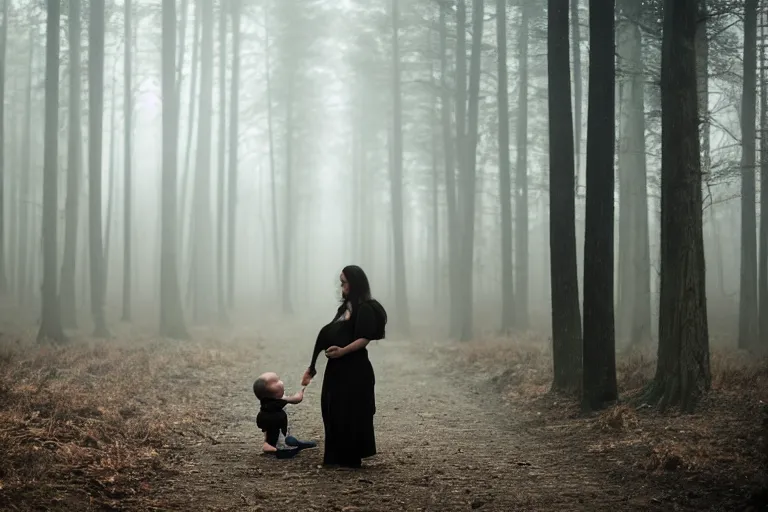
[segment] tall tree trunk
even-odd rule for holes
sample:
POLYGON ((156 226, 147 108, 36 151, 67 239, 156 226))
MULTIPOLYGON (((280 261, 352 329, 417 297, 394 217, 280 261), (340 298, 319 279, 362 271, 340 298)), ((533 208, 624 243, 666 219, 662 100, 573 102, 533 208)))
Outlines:
MULTIPOLYGON (((757 286, 758 298, 758 316, 759 321, 758 330, 760 349, 765 350, 768 345, 768 75, 765 68, 766 67, 765 48, 761 47, 760 52, 760 232, 758 256, 758 282, 757 286)), ((765 42, 766 32, 766 23, 768 23, 768 10, 763 6, 760 10, 760 40, 765 42)))
POLYGON ((529 326, 529 224, 528 177, 527 173, 528 155, 528 49, 529 41, 530 7, 528 3, 524 2, 521 7, 521 19, 518 34, 518 109, 516 143, 516 164, 515 187, 517 195, 515 201, 515 254, 516 276, 515 320, 517 329, 527 330, 529 326))
POLYGON ((756 84, 757 12, 758 0, 746 0, 744 19, 744 67, 741 118, 742 146, 741 169, 742 173, 741 188, 741 245, 738 346, 743 349, 751 349, 756 346, 758 333, 757 280, 757 261, 755 164, 756 136, 755 132, 756 110, 756 84))
POLYGON ((496 0, 497 69, 498 73, 497 90, 498 125, 499 175, 499 193, 501 213, 501 263, 502 271, 501 286, 502 290, 501 323, 502 332, 509 332, 514 324, 514 288, 512 238, 512 218, 510 160, 509 147, 510 143, 509 126, 508 84, 507 63, 507 25, 506 0, 496 0))
POLYGON ((666 0, 664 5, 661 74, 662 148, 660 304, 658 358, 655 378, 646 397, 650 403, 659 402, 660 408, 679 404, 684 411, 691 411, 699 398, 711 385, 705 282, 705 267, 703 245, 701 171, 699 146, 695 40, 698 0, 666 0))
POLYGON ((237 212, 239 145, 239 106, 240 84, 240 40, 242 0, 231 0, 230 4, 232 19, 232 61, 230 103, 228 190, 228 216, 227 255, 227 304, 230 309, 234 307, 235 287, 235 272, 236 258, 235 253, 237 246, 237 212))
MULTIPOLYGON (((430 88, 432 101, 430 111, 430 131, 432 174, 432 191, 431 195, 432 203, 432 219, 430 249, 432 278, 433 306, 436 311, 440 303, 440 245, 439 220, 440 216, 439 205, 439 146, 438 142, 439 136, 438 107, 439 96, 435 76, 435 64, 434 59, 430 57, 430 88)), ((430 51, 433 47, 434 31, 430 27, 428 39, 430 51)), ((366 154, 364 147, 361 153, 361 172, 365 169, 366 154)), ((361 189, 361 197, 366 197, 365 192, 361 189)), ((366 253, 365 249, 361 251, 362 255, 366 253)), ((428 265, 426 270, 430 270, 428 265)))
POLYGON ((410 324, 407 289, 404 237, 403 164, 403 143, 401 81, 399 39, 399 27, 400 23, 399 0, 392 0, 392 41, 393 121, 393 155, 390 180, 392 214, 395 284, 395 299, 397 303, 397 326, 402 335, 408 335, 410 331, 410 324))
POLYGON ((8 23, 8 5, 10 0, 3 0, 3 13, 2 26, 0 29, 0 293, 6 293, 8 290, 8 285, 6 269, 6 245, 5 240, 6 228, 5 201, 6 197, 5 188, 5 170, 6 166, 5 149, 5 90, 7 43, 8 23))
POLYGON ((220 50, 219 73, 219 128, 217 140, 218 144, 217 212, 217 226, 216 230, 217 238, 216 247, 217 299, 218 321, 223 324, 227 321, 224 268, 225 264, 225 210, 224 206, 226 179, 226 133, 227 129, 226 118, 226 70, 227 66, 226 55, 227 21, 227 8, 222 2, 219 8, 219 34, 220 50))
POLYGON ((578 189, 580 185, 580 172, 582 137, 582 99, 583 95, 582 88, 581 53, 581 32, 579 14, 579 6, 580 0, 570 0, 571 26, 573 43, 572 50, 574 85, 573 83, 574 105, 575 167, 575 192, 578 196, 578 189))
POLYGON ((582 407, 586 410, 597 410, 618 399, 615 356, 614 289, 614 213, 615 91, 615 0, 590 0, 589 30, 590 34, 588 108, 584 261, 583 380, 582 407))
POLYGON ((633 345, 650 341, 651 306, 648 213, 645 143, 644 83, 645 79, 641 32, 635 21, 640 14, 640 4, 631 0, 620 0, 619 7, 624 14, 618 28, 618 52, 621 69, 619 91, 620 96, 619 179, 619 249, 617 336, 633 345))
MULTIPOLYGON (((191 209, 190 198, 194 186, 190 177, 193 173, 191 162, 195 116, 198 94, 197 89, 200 39, 201 17, 200 0, 194 0, 195 10, 192 53, 191 60, 191 76, 189 88, 189 113, 187 119, 187 134, 185 148, 185 157, 181 189, 181 208, 178 214, 181 218, 179 244, 185 248, 182 253, 190 262, 181 268, 189 268, 191 285, 192 279, 194 252, 194 216, 191 209), (187 233, 185 244, 183 235, 185 228, 186 221, 187 233)), ((188 286, 187 295, 191 299, 192 288, 188 286)))
POLYGON ((77 266, 77 229, 80 213, 80 171, 82 159, 82 139, 81 87, 80 40, 81 36, 80 19, 80 0, 69 0, 69 13, 67 17, 69 25, 69 125, 67 129, 68 142, 67 157, 67 181, 66 222, 64 237, 64 255, 61 267, 61 318, 63 326, 69 328, 77 328, 77 303, 75 299, 75 277, 77 266))
POLYGON ((265 5, 264 12, 265 40, 265 76, 268 132, 269 142, 269 153, 271 200, 271 208, 272 210, 271 221, 273 240, 272 246, 275 269, 275 276, 280 276, 281 264, 279 257, 279 242, 278 219, 276 167, 275 160, 272 94, 271 74, 269 26, 268 10, 265 5))
POLYGON ((213 0, 201 0, 202 33, 201 50, 201 76, 196 168, 194 198, 194 248, 193 265, 195 269, 193 318, 206 324, 214 317, 215 305, 211 292, 214 289, 212 259, 212 231, 210 202, 212 145, 211 140, 212 131, 213 55, 214 46, 213 27, 213 0))
POLYGON ((178 264, 176 234, 178 229, 176 196, 178 192, 177 186, 178 138, 178 116, 176 110, 180 104, 175 96, 177 88, 174 78, 175 61, 176 27, 175 0, 162 0, 162 75, 163 117, 162 216, 161 221, 163 234, 161 239, 160 318, 159 332, 161 336, 184 339, 188 337, 186 330, 180 297, 177 269, 178 264))
MULTIPOLYGON (((293 240, 295 216, 292 202, 293 196, 293 174, 294 156, 293 152, 294 142, 294 104, 295 84, 296 74, 294 68, 289 73, 285 106, 286 110, 285 121, 285 158, 284 213, 283 249, 284 259, 282 266, 282 299, 283 313, 288 315, 293 313, 291 281, 292 282, 293 240)), ((295 63, 289 63, 290 66, 295 66, 295 63)))
POLYGON ((115 125, 116 109, 117 73, 115 68, 113 74, 110 113, 110 131, 109 162, 106 223, 105 228, 103 260, 104 264, 104 294, 105 298, 109 279, 109 261, 114 201, 114 195, 116 164, 116 129, 115 125))
POLYGON ((104 276, 102 229, 102 156, 104 69, 104 42, 105 4, 104 0, 91 0, 90 7, 89 38, 89 60, 88 64, 89 74, 89 233, 90 244, 91 306, 94 324, 94 336, 102 338, 109 336, 104 315, 104 276))
POLYGON ((125 39, 124 50, 124 156, 123 224, 123 285, 122 308, 122 321, 127 322, 132 319, 132 309, 131 305, 132 297, 132 235, 132 151, 133 109, 132 84, 132 66, 131 51, 133 44, 132 21, 132 0, 124 0, 125 39))
MULTIPOLYGON (((443 141, 446 202, 447 207, 448 267, 450 310, 449 335, 454 338, 458 338, 460 334, 460 325, 458 279, 458 243, 459 233, 456 188, 456 161, 458 149, 454 146, 462 139, 462 132, 458 131, 459 121, 457 104, 457 136, 454 140, 451 118, 451 104, 448 79, 447 15, 449 8, 448 2, 441 2, 439 17, 441 73, 440 83, 441 93, 441 113, 443 141)), ((457 71, 461 60, 457 58, 457 71)), ((467 23, 463 17, 463 24, 467 23)))
MULTIPOLYGON (((760 48, 760 68, 761 72, 760 83, 761 98, 760 103, 761 108, 760 129, 760 216, 758 276, 758 291, 759 345, 762 350, 768 349, 768 75, 766 71, 766 61, 765 48, 760 48)), ((766 34, 766 23, 768 23, 768 12, 764 6, 760 14, 760 22, 761 30, 760 39, 765 42, 766 34)))
POLYGON ((484 0, 473 0, 471 57, 470 62, 468 96, 467 127, 465 141, 465 156, 461 172, 462 220, 462 239, 461 250, 462 268, 461 273, 462 307, 462 319, 461 340, 468 341, 473 337, 473 277, 475 217, 477 152, 479 115, 479 98, 483 28, 484 22, 484 0))
MULTIPOLYGON (((20 116, 18 112, 19 108, 18 103, 11 108, 9 126, 11 129, 9 135, 9 150, 10 160, 12 163, 11 167, 15 171, 7 174, 10 180, 9 193, 9 225, 8 268, 10 269, 9 280, 10 290, 16 294, 18 287, 17 263, 19 232, 19 184, 20 178, 19 165, 20 161, 19 154, 19 140, 18 120, 20 116)), ((17 76, 14 81, 14 88, 18 91, 17 82, 21 81, 17 76)))
POLYGON ((60 319, 59 298, 57 287, 57 263, 58 245, 57 241, 58 187, 58 120, 59 94, 60 0, 47 0, 46 48, 45 117, 43 208, 42 232, 43 236, 43 255, 44 261, 42 291, 42 311, 40 327, 37 337, 38 342, 48 339, 63 343, 65 339, 60 319))
POLYGON ((34 64, 35 31, 30 28, 29 37, 29 54, 28 58, 27 87, 25 91, 25 109, 22 142, 21 169, 19 203, 20 209, 19 222, 18 267, 17 280, 18 284, 17 291, 20 304, 26 304, 31 285, 29 277, 29 266, 30 256, 29 251, 30 215, 31 210, 30 181, 32 170, 31 159, 32 99, 34 64))
POLYGON ((572 392, 580 388, 582 351, 576 254, 574 178, 574 144, 570 84, 568 25, 568 0, 548 0, 548 90, 550 174, 549 197, 551 293, 552 309, 552 336, 554 371, 553 390, 572 392))

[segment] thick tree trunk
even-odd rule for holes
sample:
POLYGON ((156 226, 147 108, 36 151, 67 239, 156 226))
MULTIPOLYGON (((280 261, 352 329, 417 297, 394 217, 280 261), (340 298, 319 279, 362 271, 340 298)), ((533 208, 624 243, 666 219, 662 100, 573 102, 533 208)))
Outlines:
POLYGON ((584 254, 584 275, 583 366, 582 409, 597 410, 618 399, 615 356, 614 289, 614 217, 615 83, 615 29, 614 24, 615 0, 590 0, 589 19, 590 42, 587 143, 585 233, 584 254))
POLYGON ((162 216, 161 220, 162 230, 161 248, 160 309, 160 320, 159 331, 161 336, 183 339, 188 337, 185 326, 180 297, 177 268, 178 264, 176 234, 178 229, 176 196, 178 192, 177 186, 178 140, 178 100, 175 95, 177 89, 174 77, 175 61, 176 27, 175 0, 162 0, 162 75, 163 117, 162 216))
POLYGON ((88 50, 89 54, 89 161, 89 237, 91 308, 94 324, 94 336, 104 338, 109 336, 104 315, 104 275, 102 229, 102 156, 104 69, 104 42, 105 4, 104 0, 91 0, 90 7, 89 42, 88 50))
POLYGON ((552 390, 573 392, 580 388, 582 355, 576 252, 574 179, 574 144, 570 86, 568 27, 568 0, 548 0, 548 82, 550 181, 549 188, 550 254, 554 377, 552 390))
POLYGON ((756 146, 755 124, 756 118, 756 82, 757 12, 758 0, 746 0, 744 19, 744 65, 741 114, 742 149, 741 166, 742 177, 741 184, 741 246, 738 347, 744 349, 756 348, 758 333, 757 255, 756 216, 755 154, 756 146))
POLYGON ((473 337, 473 328, 474 246, 475 232, 477 148, 479 133, 479 100, 482 42, 484 19, 484 0, 473 0, 472 29, 472 41, 469 76, 467 122, 467 128, 465 140, 465 156, 461 173, 462 221, 461 255, 462 265, 461 273, 462 309, 462 317, 461 340, 468 341, 473 337))
POLYGON ((661 77, 662 129, 661 250, 659 340, 656 376, 646 397, 650 403, 659 402, 661 409, 679 404, 684 411, 691 411, 702 394, 711 384, 703 244, 701 172, 699 145, 695 41, 698 0, 666 0, 664 7, 661 77))
MULTIPOLYGON (((454 138, 451 120, 451 102, 449 89, 448 76, 447 18, 449 7, 447 2, 441 2, 439 17, 441 72, 440 86, 441 90, 441 116, 443 141, 446 202, 447 214, 447 226, 448 249, 447 253, 450 310, 449 333, 452 338, 458 338, 460 334, 460 327, 458 277, 458 244, 459 234, 456 188, 456 161, 460 154, 460 149, 456 147, 459 141, 463 139, 463 133, 459 131, 459 126, 463 127, 463 120, 457 117, 457 134, 454 138)), ((457 63, 457 76, 459 65, 463 62, 459 59, 457 63)), ((466 23, 464 14, 461 27, 466 23)), ((465 111, 461 110, 463 117, 465 111)), ((457 114, 459 112, 457 103, 457 114)))
POLYGON ((60 294, 61 317, 64 328, 75 328, 77 324, 77 308, 75 288, 76 260, 81 187, 80 182, 82 154, 81 81, 81 0, 69 0, 68 25, 70 73, 69 80, 69 119, 68 123, 67 182, 65 213, 66 217, 65 232, 65 241, 61 274, 60 294))
POLYGON ((59 298, 57 287, 57 263, 58 245, 57 241, 58 191, 58 120, 59 96, 60 0, 48 0, 47 6, 46 43, 45 120, 43 206, 42 232, 43 236, 43 257, 44 261, 42 291, 42 311, 40 327, 37 337, 38 342, 50 340, 62 343, 65 339, 60 319, 59 298))
POLYGON ((650 341, 651 304, 647 190, 645 144, 644 84, 645 79, 641 32, 634 20, 639 16, 640 4, 631 0, 621 0, 619 6, 627 19, 620 22, 618 29, 618 52, 621 69, 619 91, 620 96, 619 177, 619 243, 618 288, 617 337, 634 345, 650 341))
POLYGON ((201 0, 202 35, 201 46, 201 73, 199 115, 194 200, 194 253, 193 257, 194 281, 193 319, 206 324, 215 317, 214 280, 212 257, 211 199, 210 195, 211 181, 213 74, 214 49, 213 20, 213 0, 201 0))

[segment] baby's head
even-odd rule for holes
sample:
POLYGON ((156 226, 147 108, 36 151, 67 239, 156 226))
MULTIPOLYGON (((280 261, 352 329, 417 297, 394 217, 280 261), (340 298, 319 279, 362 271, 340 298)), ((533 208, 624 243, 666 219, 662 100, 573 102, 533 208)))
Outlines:
POLYGON ((284 384, 276 373, 272 372, 268 372, 259 376, 253 384, 253 389, 254 393, 259 400, 266 398, 281 398, 284 394, 284 384))

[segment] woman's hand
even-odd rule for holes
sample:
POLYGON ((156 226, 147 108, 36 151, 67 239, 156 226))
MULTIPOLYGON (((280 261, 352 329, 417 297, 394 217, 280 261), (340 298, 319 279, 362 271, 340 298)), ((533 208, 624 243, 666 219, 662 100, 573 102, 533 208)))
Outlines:
POLYGON ((333 359, 338 358, 343 356, 346 354, 345 349, 337 346, 330 346, 325 352, 326 358, 333 359))
POLYGON ((301 384, 302 386, 306 386, 311 382, 312 378, 311 373, 309 369, 307 369, 303 375, 302 377, 301 384))

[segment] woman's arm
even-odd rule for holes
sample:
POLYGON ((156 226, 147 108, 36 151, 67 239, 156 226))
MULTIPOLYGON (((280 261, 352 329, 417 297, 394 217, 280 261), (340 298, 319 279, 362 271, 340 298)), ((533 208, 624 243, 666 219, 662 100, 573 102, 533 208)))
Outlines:
POLYGON ((359 338, 345 347, 341 348, 341 355, 346 355, 352 352, 365 348, 370 342, 370 340, 365 338, 359 338))
POLYGON ((319 333, 315 343, 310 364, 308 368, 308 373, 310 377, 314 377, 317 373, 315 367, 317 359, 320 353, 323 349, 321 342, 321 337, 319 333))

